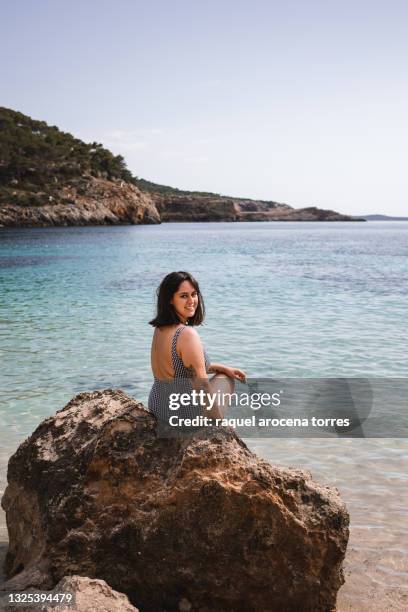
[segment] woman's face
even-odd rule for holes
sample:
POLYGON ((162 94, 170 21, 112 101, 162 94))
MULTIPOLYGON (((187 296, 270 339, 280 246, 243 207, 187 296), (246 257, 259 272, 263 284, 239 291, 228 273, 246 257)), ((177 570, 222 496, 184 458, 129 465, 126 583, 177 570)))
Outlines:
POLYGON ((173 295, 171 302, 178 316, 182 322, 186 322, 188 318, 193 317, 198 305, 198 294, 196 288, 187 280, 181 283, 176 291, 173 295))

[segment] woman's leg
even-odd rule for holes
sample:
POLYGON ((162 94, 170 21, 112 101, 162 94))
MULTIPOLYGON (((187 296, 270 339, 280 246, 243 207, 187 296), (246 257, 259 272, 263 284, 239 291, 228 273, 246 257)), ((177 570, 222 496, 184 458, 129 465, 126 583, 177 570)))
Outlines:
POLYGON ((231 403, 231 396, 235 391, 235 380, 223 374, 220 373, 213 376, 210 380, 210 385, 212 393, 216 394, 216 401, 221 418, 224 417, 231 403))

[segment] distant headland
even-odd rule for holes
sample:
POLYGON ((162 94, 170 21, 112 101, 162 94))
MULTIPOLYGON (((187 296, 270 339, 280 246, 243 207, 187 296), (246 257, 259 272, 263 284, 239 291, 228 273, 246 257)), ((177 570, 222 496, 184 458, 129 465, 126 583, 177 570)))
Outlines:
POLYGON ((35 120, 17 111, 0 107, 0 227, 33 227, 123 224, 151 224, 165 222, 233 221, 363 221, 367 218, 344 215, 334 211, 310 207, 296 209, 286 204, 270 201, 245 199, 204 192, 185 191, 153 183, 135 176, 127 169, 124 157, 115 155, 98 143, 86 143, 42 121, 35 120))
POLYGON ((408 221, 408 217, 398 216, 391 216, 380 214, 370 214, 368 215, 361 215, 357 218, 361 219, 361 218, 367 221, 408 221))

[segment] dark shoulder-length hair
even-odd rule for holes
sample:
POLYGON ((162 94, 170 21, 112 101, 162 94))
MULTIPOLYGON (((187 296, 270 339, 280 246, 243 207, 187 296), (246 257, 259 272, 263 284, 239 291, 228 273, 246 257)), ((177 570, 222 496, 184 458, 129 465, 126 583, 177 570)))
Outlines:
POLYGON ((157 313, 154 319, 148 322, 151 326, 158 327, 180 323, 180 319, 177 315, 171 302, 172 297, 177 291, 180 285, 184 281, 189 281, 193 286, 197 292, 198 298, 198 303, 197 308, 193 316, 188 318, 188 325, 199 325, 203 322, 205 314, 205 310, 203 298, 197 280, 189 273, 182 270, 177 272, 173 272, 164 277, 157 290, 157 313))

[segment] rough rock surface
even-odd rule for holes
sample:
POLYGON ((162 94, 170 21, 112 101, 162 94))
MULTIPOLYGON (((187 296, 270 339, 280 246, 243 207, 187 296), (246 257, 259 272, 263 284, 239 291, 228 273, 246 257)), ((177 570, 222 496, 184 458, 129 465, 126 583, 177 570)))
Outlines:
POLYGON ((291 612, 314 612, 334 610, 337 592, 343 582, 342 565, 348 538, 348 513, 336 489, 315 484, 309 473, 298 469, 274 467, 251 452, 231 429, 206 430, 189 438, 158 438, 156 420, 146 409, 120 391, 106 390, 77 395, 67 406, 43 422, 9 460, 8 485, 1 503, 6 512, 10 540, 5 569, 7 577, 21 588, 33 586, 51 589, 64 575, 76 574, 106 580, 113 589, 128 594, 131 601, 144 612, 183 610, 206 612, 291 612))
POLYGON ((239 199, 219 196, 198 196, 164 195, 141 191, 135 185, 117 180, 113 181, 89 176, 82 181, 82 185, 73 183, 71 187, 61 190, 61 200, 49 204, 33 206, 25 206, 13 204, 0 204, 0 227, 23 227, 68 226, 120 224, 148 224, 164 222, 239 221, 363 221, 365 220, 314 207, 295 209, 288 205, 272 202, 239 199))
POLYGON ((29 226, 73 226, 106 224, 135 224, 160 223, 160 218, 154 203, 150 195, 139 190, 136 186, 119 180, 111 181, 101 178, 95 178, 89 175, 82 186, 75 184, 62 190, 60 194, 61 200, 69 200, 70 203, 56 202, 39 206, 28 206, 0 204, 0 226, 18 227, 29 226))
POLYGON ((152 194, 163 222, 208 221, 354 221, 358 219, 329 210, 320 209, 315 207, 296 209, 286 204, 269 201, 259 201, 246 199, 211 196, 187 195, 166 195, 152 194))
MULTIPOLYGON (((64 605, 53 606, 48 603, 40 603, 24 605, 20 603, 18 605, 12 604, 1 605, 0 599, 0 611, 9 612, 50 612, 138 612, 138 609, 133 606, 129 601, 126 595, 115 591, 105 582, 106 581, 73 575, 64 577, 58 583, 47 595, 53 596, 65 593, 72 593, 75 598, 75 607, 64 605)), ((39 591, 35 589, 27 589, 27 593, 35 594, 39 591)))

